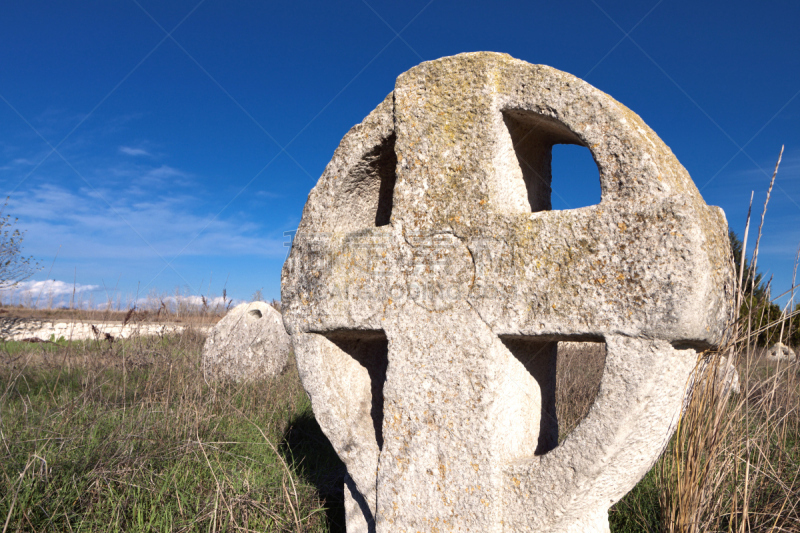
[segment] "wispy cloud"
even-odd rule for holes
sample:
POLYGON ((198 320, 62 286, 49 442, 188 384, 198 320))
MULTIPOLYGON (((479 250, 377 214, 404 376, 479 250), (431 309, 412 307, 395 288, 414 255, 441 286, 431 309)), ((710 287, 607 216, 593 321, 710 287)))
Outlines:
POLYGON ((168 165, 164 165, 150 169, 142 175, 142 179, 148 181, 161 181, 166 179, 181 178, 185 178, 189 176, 189 174, 168 165))
POLYGON ((287 228, 269 229, 238 215, 227 218, 214 218, 215 210, 194 196, 186 194, 152 195, 145 199, 132 195, 120 195, 118 191, 81 189, 74 191, 53 184, 45 184, 12 197, 9 210, 20 219, 22 228, 26 230, 25 251, 39 257, 50 256, 61 246, 61 257, 79 257, 84 260, 88 259, 141 260, 160 256, 169 259, 181 252, 181 256, 254 256, 278 258, 285 256, 282 231, 287 228), (207 205, 205 212, 197 210, 197 205, 207 205))
POLYGON ((285 196, 284 195, 264 190, 259 190, 254 192, 255 196, 263 198, 274 199, 282 198, 285 196))
POLYGON ((95 171, 94 174, 116 189, 116 194, 131 195, 145 195, 150 197, 169 187, 173 192, 178 188, 188 188, 196 185, 195 177, 191 174, 175 167, 164 164, 156 166, 132 161, 123 161, 107 168, 95 171))
POLYGON ((27 167, 35 165, 35 162, 29 159, 25 158, 15 158, 8 164, 0 166, 0 170, 20 170, 20 167, 27 167))
POLYGON ((136 148, 124 146, 119 147, 119 152, 127 155, 134 156, 147 156, 149 157, 153 155, 146 150, 140 148, 136 148))
MULTIPOLYGON (((774 170, 775 165, 775 161, 765 161, 761 168, 748 167, 731 173, 727 176, 729 181, 732 180, 746 184, 764 184, 764 189, 767 186, 774 170)), ((779 169, 777 179, 788 184, 795 184, 799 182, 798 176, 800 175, 800 151, 787 151, 783 157, 779 169)))

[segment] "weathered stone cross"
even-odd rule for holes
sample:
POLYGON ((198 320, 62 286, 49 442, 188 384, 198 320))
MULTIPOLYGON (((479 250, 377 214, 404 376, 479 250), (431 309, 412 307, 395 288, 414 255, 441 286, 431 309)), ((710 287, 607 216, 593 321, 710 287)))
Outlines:
POLYGON ((546 66, 531 65, 502 54, 470 53, 424 63, 399 76, 394 91, 360 124, 347 133, 309 198, 281 280, 285 325, 292 336, 300 375, 319 423, 347 467, 347 531, 426 532, 608 531, 607 512, 650 468, 672 432, 699 349, 719 343, 729 311, 732 282, 726 222, 722 210, 706 205, 687 173, 664 143, 632 111, 579 79, 546 66), (606 342, 607 358, 600 390, 590 413, 560 445, 555 408, 556 344, 563 339, 606 342), (550 211, 551 147, 561 143, 588 146, 600 171, 601 204, 573 210, 550 211))

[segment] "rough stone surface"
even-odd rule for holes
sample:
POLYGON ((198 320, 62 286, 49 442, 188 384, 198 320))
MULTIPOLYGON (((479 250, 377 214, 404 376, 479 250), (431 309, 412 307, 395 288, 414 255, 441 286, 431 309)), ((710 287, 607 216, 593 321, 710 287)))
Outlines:
POLYGON ((212 329, 204 345, 202 355, 205 375, 212 379, 230 379, 238 382, 271 377, 279 374, 286 366, 290 349, 290 339, 284 327, 281 315, 275 308, 264 302, 242 303, 233 308, 212 329))
POLYGON ((766 356, 768 360, 777 361, 796 361, 796 353, 789 347, 781 342, 777 342, 769 349, 766 356))
MULTIPOLYGON (((716 381, 715 385, 717 390, 721 397, 726 398, 733 394, 739 394, 741 391, 740 376, 734 362, 736 358, 732 347, 726 356, 715 354, 711 354, 699 361, 695 371, 689 381, 689 389, 701 388, 707 383, 706 379, 714 378, 716 381)), ((687 407, 689 402, 689 396, 687 396, 683 407, 687 407)))
POLYGON ((424 63, 399 76, 393 92, 343 139, 309 198, 282 276, 284 321, 293 341, 301 379, 310 396, 317 421, 348 468, 346 503, 348 532, 426 532, 609 531, 607 512, 650 468, 672 432, 699 349, 721 342, 730 313, 733 278, 725 217, 719 208, 707 206, 687 173, 668 148, 638 116, 607 95, 569 74, 495 53, 469 53, 424 63), (559 446, 555 403, 556 346, 558 341, 605 341, 607 352, 601 387, 590 413, 559 446), (551 147, 563 143, 588 147, 600 171, 601 204, 572 210, 550 211, 551 147))
POLYGON ((738 371, 733 362, 733 355, 732 352, 730 358, 723 356, 720 358, 718 372, 718 378, 722 387, 722 394, 726 396, 731 393, 738 394, 741 392, 740 379, 738 371))

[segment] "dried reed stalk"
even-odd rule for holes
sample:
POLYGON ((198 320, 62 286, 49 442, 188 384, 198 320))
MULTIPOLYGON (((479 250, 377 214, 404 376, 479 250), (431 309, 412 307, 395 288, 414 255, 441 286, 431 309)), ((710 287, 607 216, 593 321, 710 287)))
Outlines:
MULTIPOLYGON (((760 531, 800 531, 800 480, 800 448, 797 443, 800 438, 800 387, 797 364, 775 366, 765 362, 756 344, 759 334, 766 329, 781 326, 791 315, 784 313, 780 319, 764 326, 764 316, 753 316, 754 312, 764 313, 765 306, 752 306, 746 317, 738 318, 730 329, 734 334, 729 342, 719 350, 700 354, 695 372, 675 436, 659 463, 661 522, 662 531, 695 533, 717 531, 739 532, 760 531), (741 394, 732 393, 723 364, 724 353, 741 373, 741 394)), ((783 152, 782 148, 768 189, 749 270, 745 279, 744 267, 750 220, 749 208, 735 298, 737 316, 742 307, 749 282, 751 295, 755 293, 756 268, 766 211, 783 152)))

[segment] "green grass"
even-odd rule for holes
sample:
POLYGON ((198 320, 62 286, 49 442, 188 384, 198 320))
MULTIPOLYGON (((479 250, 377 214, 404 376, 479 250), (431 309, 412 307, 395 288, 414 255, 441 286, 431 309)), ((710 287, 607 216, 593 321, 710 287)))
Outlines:
POLYGON ((634 489, 621 499, 609 512, 609 520, 611 531, 615 533, 628 533, 657 532, 661 530, 661 509, 659 503, 660 488, 657 470, 653 469, 647 473, 634 489))
POLYGON ((0 372, 0 495, 0 524, 7 519, 9 531, 327 531, 342 530, 341 478, 344 470, 316 424, 293 365, 277 380, 241 385, 208 385, 199 368, 200 337, 184 336, 113 342, 89 342, 60 345, 17 343, 0 343, 4 364, 0 372))
MULTIPOLYGON (((319 428, 292 361, 281 377, 243 385, 205 382, 199 359, 204 338, 190 330, 180 335, 108 341, 33 343, 0 341, 0 530, 13 531, 261 531, 344 532, 343 466, 319 428)), ((750 531, 798 531, 797 510, 800 493, 800 450, 798 426, 798 365, 777 370, 757 357, 742 376, 743 392, 724 403, 734 423, 717 448, 700 451, 701 462, 710 456, 724 479, 714 494, 713 505, 694 513, 707 523, 705 531, 742 531, 742 496, 748 501, 750 531)), ((669 468, 686 460, 674 438, 663 457, 636 487, 610 510, 611 530, 616 533, 685 531, 667 517, 664 505, 673 510, 692 503, 683 495, 699 478, 682 466, 677 478, 669 468)), ((605 358, 602 348, 580 347, 560 351, 558 411, 566 431, 577 424, 593 403, 605 358)), ((702 423, 709 412, 701 405, 684 423, 702 423)), ((707 439, 681 440, 684 451, 695 445, 708 446, 707 439)), ((702 429, 687 434, 702 437, 702 429)))

